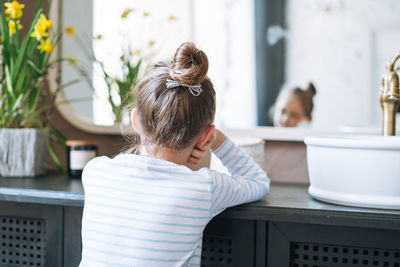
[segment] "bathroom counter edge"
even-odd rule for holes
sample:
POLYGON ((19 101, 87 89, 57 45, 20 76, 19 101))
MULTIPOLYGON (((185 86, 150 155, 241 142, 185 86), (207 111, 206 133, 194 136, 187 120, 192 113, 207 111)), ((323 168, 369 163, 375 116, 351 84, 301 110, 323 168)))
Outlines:
MULTIPOLYGON (((318 224, 343 225, 389 229, 400 229, 400 210, 390 210, 350 207, 325 203, 314 199, 307 193, 308 185, 304 184, 276 183, 272 183, 270 193, 258 201, 230 208, 219 215, 221 217, 254 220, 281 221, 318 224)), ((43 177, 31 178, 0 178, 0 201, 78 207, 83 207, 84 201, 84 193, 81 181, 77 179, 68 178, 65 174, 56 174, 52 173, 43 177)))

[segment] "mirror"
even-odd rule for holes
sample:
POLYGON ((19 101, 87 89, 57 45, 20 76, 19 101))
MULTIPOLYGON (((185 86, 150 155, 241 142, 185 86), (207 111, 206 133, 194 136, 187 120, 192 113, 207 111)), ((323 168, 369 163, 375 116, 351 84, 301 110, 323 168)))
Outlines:
POLYGON ((400 10, 400 2, 393 0, 376 1, 372 0, 360 1, 333 1, 325 0, 301 1, 289 0, 286 7, 287 39, 286 59, 285 70, 287 83, 298 83, 304 87, 308 81, 313 81, 316 86, 315 107, 313 118, 313 125, 317 128, 335 128, 345 125, 373 128, 380 128, 382 113, 378 98, 382 74, 386 71, 385 66, 388 61, 393 59, 395 55, 400 49, 400 21, 398 17, 400 10))
MULTIPOLYGON (((208 55, 210 63, 209 75, 213 82, 217 93, 217 108, 216 125, 227 128, 248 128, 256 126, 258 116, 269 116, 258 112, 257 105, 258 99, 256 69, 257 54, 256 41, 261 38, 266 50, 278 45, 283 46, 284 60, 283 74, 285 83, 305 88, 310 80, 314 83, 317 93, 314 98, 314 106, 311 128, 316 129, 344 129, 343 126, 357 126, 380 129, 381 112, 378 98, 381 77, 385 70, 385 65, 400 49, 400 21, 398 17, 400 10, 400 2, 393 0, 359 0, 355 1, 335 0, 317 0, 309 1, 287 0, 283 6, 284 22, 281 26, 254 16, 259 1, 231 0, 223 1, 201 0, 175 0, 166 2, 161 0, 115 0, 111 6, 106 0, 94 0, 86 1, 73 0, 62 2, 63 26, 74 26, 75 36, 79 36, 86 47, 93 51, 113 75, 121 76, 120 58, 125 39, 132 43, 133 51, 148 52, 147 64, 169 59, 182 41, 193 41, 208 55), (258 23, 269 23, 263 36, 259 36, 254 30, 258 23), (124 21, 120 16, 128 9, 132 10, 124 21), (169 21, 171 15, 177 20, 169 21), (103 38, 96 39, 99 33, 103 38)), ((90 86, 84 80, 65 89, 65 97, 79 117, 98 125, 113 125, 114 121, 110 106, 107 102, 107 87, 102 76, 98 74, 98 66, 87 72, 93 80, 90 86)), ((62 52, 64 56, 76 56, 83 65, 92 66, 81 46, 72 37, 63 39, 62 52)), ((80 77, 75 68, 65 62, 62 68, 63 84, 80 77)), ((265 89, 274 91, 273 98, 277 96, 281 86, 265 89)), ((275 100, 269 99, 265 104, 264 112, 275 100)))
MULTIPOLYGON (((74 36, 64 38, 62 52, 65 57, 71 56, 79 58, 79 64, 87 67, 91 64, 82 48, 82 43, 93 50, 96 55, 104 64, 110 75, 121 76, 120 62, 121 50, 124 46, 124 40, 128 39, 132 46, 132 51, 145 51, 144 59, 147 65, 164 60, 170 60, 177 47, 184 41, 195 41, 197 46, 207 53, 210 63, 209 73, 217 92, 217 114, 216 123, 222 127, 231 126, 237 126, 250 127, 255 125, 255 102, 254 55, 254 36, 248 29, 253 28, 253 5, 245 1, 240 1, 234 4, 226 1, 197 1, 177 0, 165 2, 160 0, 142 1, 122 0, 114 1, 111 8, 109 2, 100 0, 86 1, 72 0, 63 2, 63 28, 74 26, 74 36), (120 17, 126 9, 132 10, 126 19, 120 17), (240 16, 244 16, 242 21, 236 20, 240 16), (103 38, 95 39, 100 33, 103 38), (88 14, 87 10, 93 10, 92 14, 88 14), (173 15, 174 21, 170 20, 173 15), (78 37, 81 41, 77 42, 78 37)), ((96 65, 88 74, 94 80, 90 86, 84 79, 65 89, 65 97, 70 101, 70 105, 81 117, 98 125, 110 125, 114 123, 111 110, 107 100, 107 87, 104 81, 104 76, 96 65)), ((76 68, 68 63, 63 63, 62 70, 63 84, 81 77, 76 68)))

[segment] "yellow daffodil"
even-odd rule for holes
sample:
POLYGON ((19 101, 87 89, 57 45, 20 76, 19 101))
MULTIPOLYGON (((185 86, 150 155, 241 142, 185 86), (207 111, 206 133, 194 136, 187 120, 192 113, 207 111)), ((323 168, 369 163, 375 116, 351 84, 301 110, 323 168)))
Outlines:
POLYGON ((147 12, 143 12, 143 16, 146 17, 148 17, 150 14, 147 12))
POLYGON ((52 26, 52 22, 51 20, 47 20, 46 16, 43 14, 41 14, 38 20, 38 24, 42 24, 46 29, 49 28, 53 27, 52 26))
POLYGON ((16 29, 20 30, 22 29, 22 25, 19 23, 19 19, 16 23, 14 20, 10 20, 8 23, 9 31, 9 36, 11 36, 15 34, 16 33, 16 29))
POLYGON ((122 20, 123 19, 126 19, 130 13, 134 11, 135 10, 131 9, 126 8, 121 15, 122 20))
POLYGON ((4 4, 6 8, 5 12, 6 16, 8 14, 11 18, 16 19, 20 18, 22 15, 22 9, 23 9, 25 5, 23 4, 21 4, 17 1, 13 1, 4 4))
POLYGON ((35 37, 38 41, 42 39, 43 37, 47 37, 48 35, 48 33, 46 31, 47 29, 45 25, 40 23, 37 23, 34 28, 34 30, 31 34, 30 36, 33 37, 35 37))
POLYGON ((67 26, 64 31, 65 31, 65 33, 69 36, 73 36, 75 33, 75 27, 71 25, 72 26, 67 26))
POLYGON ((46 53, 50 53, 52 51, 53 47, 49 39, 48 38, 45 40, 41 39, 40 42, 40 43, 37 47, 38 51, 39 49, 41 53, 46 52, 46 53))
POLYGON ((69 56, 68 63, 71 65, 76 65, 78 64, 78 60, 76 54, 72 54, 69 56))
POLYGON ((11 19, 8 23, 9 33, 10 36, 14 35, 16 32, 16 25, 14 21, 12 20, 11 19))
POLYGON ((177 20, 177 17, 172 15, 170 15, 168 19, 169 21, 173 21, 177 20))
POLYGON ((153 40, 151 40, 148 42, 149 46, 153 46, 155 43, 155 41, 153 40))

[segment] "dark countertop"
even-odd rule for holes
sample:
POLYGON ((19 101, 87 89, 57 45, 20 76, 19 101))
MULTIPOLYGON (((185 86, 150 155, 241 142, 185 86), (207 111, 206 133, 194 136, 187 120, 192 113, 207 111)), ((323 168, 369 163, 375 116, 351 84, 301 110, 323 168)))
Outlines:
POLYGON ((82 207, 84 203, 84 193, 81 181, 80 179, 66 177, 68 175, 51 173, 43 177, 27 178, 10 178, 0 177, 0 201, 7 201, 27 203, 33 203, 57 205, 74 206, 82 207))
MULTIPOLYGON (((230 208, 223 212, 220 217, 270 221, 283 221, 287 222, 353 226, 400 230, 400 210, 371 209, 365 208, 350 207, 325 203, 311 198, 307 191, 309 185, 299 184, 280 184, 276 183, 271 185, 271 189, 269 194, 259 201, 230 208)), ((8 178, 0 177, 0 201, 69 206, 82 207, 84 202, 84 194, 82 184, 80 179, 69 178, 65 175, 61 174, 48 174, 47 176, 34 178, 8 178)))

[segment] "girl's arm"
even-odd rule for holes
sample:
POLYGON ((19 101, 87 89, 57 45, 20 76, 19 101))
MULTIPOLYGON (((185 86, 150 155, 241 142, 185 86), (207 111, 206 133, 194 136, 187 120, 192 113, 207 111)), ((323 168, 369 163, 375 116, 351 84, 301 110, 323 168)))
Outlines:
POLYGON ((269 190, 269 185, 270 181, 265 172, 254 162, 252 158, 247 155, 221 132, 216 129, 216 138, 211 147, 214 153, 228 169, 231 175, 223 174, 215 171, 211 171, 214 179, 214 184, 211 211, 213 216, 214 216, 224 210, 225 208, 257 200, 264 196, 269 190))

